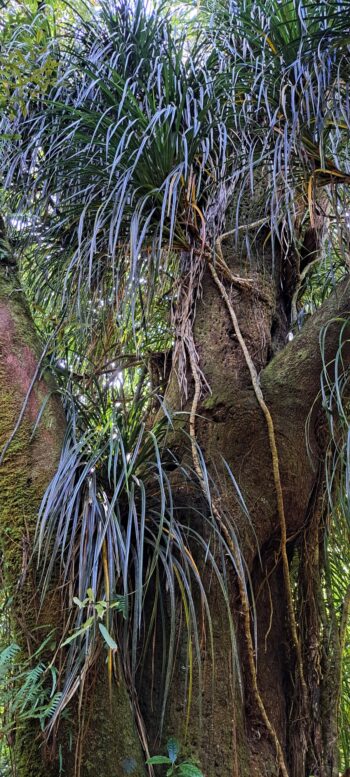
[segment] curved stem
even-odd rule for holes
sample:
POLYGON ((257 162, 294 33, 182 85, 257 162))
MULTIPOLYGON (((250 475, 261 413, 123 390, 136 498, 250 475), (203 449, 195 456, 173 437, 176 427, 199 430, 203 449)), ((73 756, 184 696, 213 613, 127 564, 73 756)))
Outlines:
MULTIPOLYGON (((275 729, 268 715, 258 687, 253 640, 251 632, 250 605, 244 581, 244 571, 241 557, 237 553, 229 531, 223 520, 215 501, 212 497, 210 505, 213 514, 224 535, 237 566, 239 572, 237 576, 244 621, 244 630, 253 695, 262 720, 274 745, 280 770, 283 777, 289 777, 281 745, 275 729)), ((195 422, 201 390, 201 384, 200 373, 194 355, 194 348, 188 347, 191 370, 195 385, 195 391, 190 412, 190 421, 189 425, 194 468, 205 497, 208 501, 208 494, 203 477, 197 448, 195 422)))

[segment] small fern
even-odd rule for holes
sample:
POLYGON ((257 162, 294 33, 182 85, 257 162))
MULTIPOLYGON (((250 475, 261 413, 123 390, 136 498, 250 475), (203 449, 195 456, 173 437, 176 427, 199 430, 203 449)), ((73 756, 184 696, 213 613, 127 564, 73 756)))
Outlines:
POLYGON ((8 673, 9 669, 12 665, 13 660, 20 651, 19 645, 12 643, 9 645, 0 652, 0 679, 8 673))
POLYGON ((57 680, 57 673, 54 667, 48 666, 40 658, 47 646, 48 638, 39 647, 32 659, 23 661, 23 653, 19 645, 15 643, 8 645, 0 651, 0 772, 3 777, 12 773, 10 765, 11 760, 10 749, 14 734, 20 730, 24 724, 31 720, 38 720, 42 730, 54 714, 59 704, 62 694, 56 690, 57 680), (34 666, 30 663, 34 660, 38 661, 34 666))

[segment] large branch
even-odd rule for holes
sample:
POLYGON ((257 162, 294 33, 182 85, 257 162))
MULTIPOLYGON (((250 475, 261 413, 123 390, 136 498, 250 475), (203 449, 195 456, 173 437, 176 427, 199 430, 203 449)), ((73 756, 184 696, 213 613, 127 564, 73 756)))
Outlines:
POLYGON ((283 400, 300 402, 304 405, 314 401, 320 387, 320 377, 324 363, 328 365, 333 361, 338 351, 340 334, 344 321, 350 318, 350 278, 346 277, 335 289, 333 293, 313 315, 308 320, 300 333, 281 351, 275 357, 262 372, 260 377, 265 397, 280 413, 284 414, 283 400), (324 340, 324 352, 321 354, 320 336, 327 326, 326 336, 324 340))
MULTIPOLYGON (((198 440, 205 459, 217 483, 222 457, 227 461, 246 501, 254 531, 250 532, 250 525, 237 507, 237 496, 227 483, 224 471, 219 478, 225 485, 227 495, 225 499, 236 526, 247 562, 253 559, 257 548, 279 533, 279 525, 276 514, 276 495, 272 475, 272 464, 265 419, 258 405, 240 347, 232 332, 226 308, 221 297, 211 284, 207 283, 197 314, 195 332, 201 367, 211 387, 211 395, 202 398, 198 411, 196 426, 198 440)), ((323 431, 325 416, 321 414, 320 381, 324 358, 327 363, 332 361, 337 353, 343 320, 350 309, 350 282, 346 278, 305 325, 301 333, 278 354, 259 374, 265 400, 271 412, 275 427, 288 534, 292 536, 302 528, 307 517, 310 500, 317 484, 320 464, 324 457, 325 437, 323 431), (322 356, 319 339, 326 325, 325 350, 322 356)), ((257 299, 252 295, 245 293, 232 299, 245 341, 258 369, 267 355, 271 308, 268 296, 257 299)), ((178 409, 180 401, 174 387, 177 381, 173 378, 167 399, 173 408, 178 409)), ((184 409, 190 410, 191 402, 184 409)))
MULTIPOLYGON (((273 417, 276 431, 289 533, 299 530, 306 518, 305 507, 310 499, 315 483, 318 470, 323 461, 328 434, 325 434, 326 418, 322 412, 321 377, 325 364, 331 379, 334 374, 334 362, 340 346, 342 328, 350 313, 350 279, 346 278, 337 287, 333 293, 305 325, 301 333, 278 354, 261 373, 260 380, 264 396, 273 417)), ((349 362, 350 353, 344 337, 342 351, 345 367, 349 362)))

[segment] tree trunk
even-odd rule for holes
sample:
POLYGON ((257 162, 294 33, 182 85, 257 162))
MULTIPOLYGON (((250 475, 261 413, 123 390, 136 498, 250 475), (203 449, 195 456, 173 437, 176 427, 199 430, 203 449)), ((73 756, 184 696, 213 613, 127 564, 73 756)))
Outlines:
MULTIPOLYGON (((65 432, 65 418, 55 385, 46 370, 41 378, 41 347, 17 276, 12 268, 0 264, 0 403, 1 407, 0 446, 3 456, 0 472, 0 539, 4 562, 4 583, 12 599, 11 612, 13 637, 22 646, 24 656, 30 656, 50 632, 59 638, 61 627, 61 600, 56 590, 50 591, 41 609, 39 605, 40 585, 34 564, 29 565, 39 507, 45 491, 56 471, 65 432), (37 425, 38 418, 44 404, 45 409, 37 425)), ((99 774, 109 777, 124 777, 127 773, 139 777, 144 776, 144 761, 123 676, 120 669, 110 697, 104 660, 101 655, 100 664, 83 697, 83 714, 75 701, 70 711, 70 721, 60 734, 62 762, 65 777, 88 777, 99 774), (84 718, 84 737, 81 738, 77 721, 84 718)), ((32 722, 20 728, 17 737, 10 737, 17 777, 54 777, 60 773, 57 751, 52 757, 51 746, 45 747, 37 725, 32 722)))
MULTIPOLYGON (((344 281, 291 342, 287 342, 287 315, 283 315, 278 287, 271 279, 254 272, 254 289, 227 287, 245 341, 257 371, 264 398, 274 422, 287 531, 287 552, 293 581, 304 574, 310 595, 297 614, 304 675, 307 687, 306 707, 301 697, 299 670, 291 633, 281 555, 281 532, 266 421, 258 404, 244 355, 235 335, 227 306, 208 272, 204 276, 202 298, 196 313, 194 333, 200 368, 212 392, 203 393, 197 408, 196 436, 209 471, 220 490, 220 504, 230 518, 238 538, 240 551, 251 579, 256 611, 257 647, 256 662, 258 687, 268 718, 280 744, 288 774, 292 777, 334 777, 338 774, 336 743, 322 727, 321 714, 335 718, 330 709, 329 681, 322 679, 321 666, 320 561, 318 549, 322 539, 322 516, 318 497, 323 484, 323 469, 327 436, 320 396, 320 377, 324 362, 329 365, 337 352, 341 323, 337 319, 329 326, 322 356, 319 341, 320 330, 335 316, 345 316, 348 309, 350 292, 348 280, 344 281), (223 457, 230 467, 249 511, 249 521, 239 505, 239 500, 222 461, 223 457), (278 353, 274 356, 274 340, 278 342, 278 353)), ((185 730, 186 707, 183 662, 184 649, 179 651, 171 699, 163 736, 176 735, 185 745, 185 751, 201 762, 205 777, 279 776, 281 768, 274 741, 267 729, 257 705, 247 658, 247 645, 241 601, 232 576, 232 614, 235 622, 243 681, 243 697, 240 692, 236 669, 232 664, 228 623, 219 591, 213 580, 208 594, 214 622, 215 656, 214 680, 210 677, 212 665, 211 656, 203 656, 203 686, 200 692, 203 714, 201 723, 198 699, 193 701, 189 729, 185 730)), ((148 702, 147 677, 140 690, 144 715, 152 744, 157 741, 157 715, 148 702)), ((182 406, 176 376, 172 375, 165 399, 172 410, 191 410, 192 398, 182 406)), ((171 441, 181 458, 183 439, 171 441)))
MULTIPOLYGON (((242 689, 232 657, 229 630, 218 585, 207 579, 214 628, 215 660, 203 651, 203 686, 193 699, 188 729, 185 733, 186 706, 182 648, 178 653, 175 677, 163 735, 176 734, 191 757, 199 758, 205 777, 279 776, 280 768, 271 729, 275 732, 290 777, 306 777, 308 769, 318 777, 334 777, 337 759, 324 750, 330 741, 329 731, 323 731, 317 714, 331 697, 320 676, 319 610, 316 598, 301 614, 299 638, 303 641, 302 655, 308 694, 306 710, 301 702, 297 660, 291 633, 280 550, 281 532, 266 421, 257 402, 247 364, 233 329, 227 306, 209 272, 204 275, 202 300, 197 309, 194 334, 200 365, 212 392, 203 395, 197 408, 196 435, 208 468, 220 489, 220 503, 234 525, 241 556, 250 575, 255 602, 257 638, 257 684, 271 727, 269 732, 259 710, 249 667, 247 641, 240 594, 233 574, 231 582, 231 611, 235 623, 242 679, 242 689), (226 459, 247 505, 249 520, 240 507, 235 488, 222 461, 226 459)), ((287 530, 287 550, 290 564, 312 546, 313 553, 306 552, 307 567, 317 579, 319 565, 316 551, 322 532, 318 495, 321 484, 326 439, 318 386, 323 363, 319 345, 319 331, 332 318, 346 313, 349 303, 348 283, 344 281, 292 342, 285 345, 287 320, 276 283, 255 272, 253 289, 235 287, 227 289, 247 346, 260 377, 260 385, 275 427, 287 530)), ((1 539, 5 562, 5 580, 15 600, 15 633, 32 647, 34 625, 45 626, 45 632, 61 626, 56 592, 51 594, 40 613, 37 604, 37 581, 27 567, 39 503, 56 468, 64 434, 64 418, 54 385, 46 375, 28 392, 41 355, 36 334, 15 274, 4 267, 0 279, 0 389, 2 409, 1 444, 6 446, 26 401, 23 417, 5 455, 1 471, 1 539), (36 428, 37 414, 48 396, 41 422, 36 428)), ((143 758, 132 719, 130 704, 121 672, 110 701, 103 663, 83 695, 83 744, 77 748, 78 714, 72 709, 73 749, 70 755, 67 742, 62 742, 66 777, 88 777, 99 773, 107 777, 140 776, 144 773, 143 758)), ((58 761, 48 764, 39 738, 23 738, 15 745, 18 777, 60 774, 58 761)), ((158 732, 160 705, 150 691, 151 671, 145 672, 140 692, 140 702, 151 745, 159 751, 158 732)), ((340 325, 336 320, 328 329, 323 360, 329 364, 337 351, 340 325)), ((181 397, 173 374, 165 398, 175 411, 181 408, 181 397)), ((159 658, 156 650, 152 658, 156 678, 159 658)), ((174 439, 174 447, 183 450, 183 440, 174 439)), ((192 398, 181 409, 191 410, 192 398)), ((197 496, 198 503, 203 507, 203 496, 197 496)), ((304 573, 301 589, 308 579, 304 573)))

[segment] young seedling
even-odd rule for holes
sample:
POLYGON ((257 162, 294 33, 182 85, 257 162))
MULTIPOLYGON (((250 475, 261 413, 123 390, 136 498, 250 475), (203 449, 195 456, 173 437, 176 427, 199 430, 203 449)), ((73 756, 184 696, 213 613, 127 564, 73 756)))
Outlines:
POLYGON ((156 755, 147 760, 146 764, 155 765, 160 765, 167 766, 166 777, 204 777, 203 773, 196 765, 189 761, 184 761, 178 762, 178 757, 180 753, 180 746, 177 740, 172 736, 167 743, 168 756, 162 755, 156 755))
POLYGON ((87 632, 98 622, 99 630, 109 649, 112 650, 118 650, 117 645, 102 621, 106 615, 108 610, 115 609, 120 610, 125 617, 125 597, 119 596, 115 597, 114 602, 107 602, 104 600, 96 601, 93 590, 89 588, 85 599, 81 600, 74 595, 73 600, 74 604, 81 610, 85 608, 89 608, 94 612, 91 616, 87 618, 81 627, 74 630, 72 634, 62 643, 61 647, 69 644, 83 634, 87 632))

